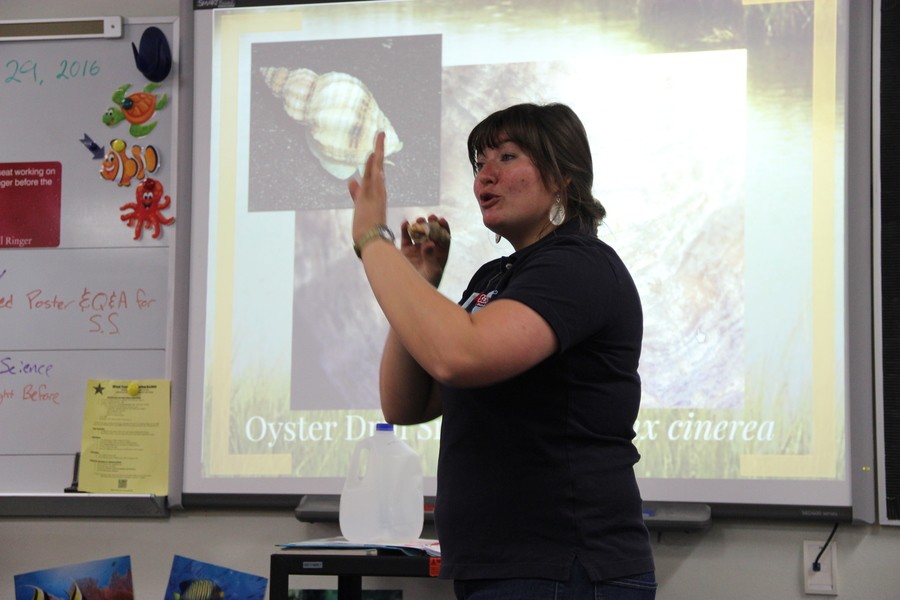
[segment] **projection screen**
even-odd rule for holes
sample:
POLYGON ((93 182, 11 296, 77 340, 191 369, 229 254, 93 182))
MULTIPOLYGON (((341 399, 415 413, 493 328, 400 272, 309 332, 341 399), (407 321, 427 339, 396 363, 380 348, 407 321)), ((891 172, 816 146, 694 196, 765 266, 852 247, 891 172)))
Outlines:
MULTIPOLYGON (((353 446, 382 419, 378 403, 378 362, 387 327, 351 247, 348 179, 357 165, 334 162, 323 148, 359 115, 329 121, 314 98, 286 103, 275 76, 303 69, 311 81, 340 74, 347 94, 369 94, 397 134, 387 167, 391 226, 432 212, 447 217, 453 232, 451 255, 440 291, 456 302, 477 265, 513 250, 481 225, 464 144, 471 128, 488 113, 517 102, 566 102, 580 115, 590 136, 595 168, 595 194, 609 211, 598 235, 617 250, 631 270, 642 297, 646 323, 640 371, 644 389, 635 440, 643 458, 636 466, 645 500, 796 507, 795 515, 843 516, 851 504, 847 212, 852 202, 867 203, 847 194, 848 2, 508 0, 502 3, 426 0, 392 0, 293 5, 196 7, 194 172, 189 369, 184 493, 254 496, 339 493, 353 446)), ((399 428, 399 434, 420 453, 432 494, 441 422, 399 428)))

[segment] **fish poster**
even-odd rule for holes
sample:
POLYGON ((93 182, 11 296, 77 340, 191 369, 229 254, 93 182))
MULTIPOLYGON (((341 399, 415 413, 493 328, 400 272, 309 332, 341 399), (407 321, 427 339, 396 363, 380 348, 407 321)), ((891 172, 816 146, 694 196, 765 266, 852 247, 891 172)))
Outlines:
POLYGON ((52 600, 132 600, 134 596, 130 555, 104 559, 35 571, 14 576, 15 600, 31 600, 35 599, 52 600))
POLYGON ((227 568, 175 555, 164 600, 263 600, 268 582, 267 578, 237 571, 227 568))

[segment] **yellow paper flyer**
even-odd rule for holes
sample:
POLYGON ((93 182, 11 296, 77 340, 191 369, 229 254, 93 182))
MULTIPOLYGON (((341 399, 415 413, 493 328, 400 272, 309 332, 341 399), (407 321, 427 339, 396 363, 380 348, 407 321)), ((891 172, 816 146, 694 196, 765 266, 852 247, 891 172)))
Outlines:
POLYGON ((119 493, 167 495, 168 487, 170 424, 170 382, 166 380, 89 380, 87 384, 79 474, 79 491, 98 493, 119 493))

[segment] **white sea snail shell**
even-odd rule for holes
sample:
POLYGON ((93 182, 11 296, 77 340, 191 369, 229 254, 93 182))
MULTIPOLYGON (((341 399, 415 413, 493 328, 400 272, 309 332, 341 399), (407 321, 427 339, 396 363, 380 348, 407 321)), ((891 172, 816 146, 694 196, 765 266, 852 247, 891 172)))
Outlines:
POLYGON ((268 86, 276 97, 281 97, 287 114, 306 127, 306 137, 309 148, 323 167, 336 178, 346 179, 358 172, 363 173, 366 160, 373 149, 375 136, 380 131, 385 132, 385 157, 402 150, 403 145, 390 122, 379 107, 373 95, 361 80, 346 73, 330 72, 319 75, 312 70, 301 68, 292 70, 282 67, 262 67, 260 70, 268 86))

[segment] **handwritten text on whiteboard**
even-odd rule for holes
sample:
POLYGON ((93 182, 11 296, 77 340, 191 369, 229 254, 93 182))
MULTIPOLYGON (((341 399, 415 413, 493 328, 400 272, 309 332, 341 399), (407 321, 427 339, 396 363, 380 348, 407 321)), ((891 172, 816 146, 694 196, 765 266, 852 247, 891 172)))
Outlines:
POLYGON ((0 327, 6 340, 15 340, 11 348, 0 341, 0 359, 4 350, 162 349, 166 343, 168 267, 166 248, 139 247, 112 249, 37 249, 5 250, 0 259, 0 327))
MULTIPOLYGON (((91 78, 98 76, 101 71, 100 62, 96 59, 60 59, 57 65, 47 69, 53 80, 64 82, 68 80, 91 78)), ((29 84, 44 85, 43 73, 44 69, 36 60, 26 59, 11 59, 6 62, 3 83, 8 84, 29 84)))

